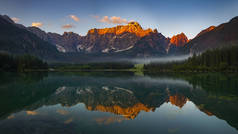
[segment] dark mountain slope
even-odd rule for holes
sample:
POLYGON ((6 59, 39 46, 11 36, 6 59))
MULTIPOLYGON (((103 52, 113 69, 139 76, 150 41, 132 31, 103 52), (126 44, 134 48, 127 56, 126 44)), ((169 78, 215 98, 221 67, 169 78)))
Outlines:
POLYGON ((188 43, 186 44, 185 48, 187 52, 194 52, 198 53, 203 52, 208 49, 211 49, 224 47, 237 44, 238 40, 238 17, 236 17, 232 19, 227 23, 222 24, 214 28, 213 26, 212 30, 203 30, 207 32, 202 32, 202 35, 201 33, 188 43))
POLYGON ((27 30, 33 33, 43 40, 48 42, 56 46, 59 51, 62 52, 77 52, 77 46, 79 43, 81 39, 81 36, 75 33, 71 32, 64 32, 64 34, 62 35, 55 33, 47 33, 39 28, 37 27, 28 27, 27 30))
POLYGON ((9 17, 5 16, 0 16, 0 50, 1 52, 5 52, 13 54, 28 54, 36 56, 42 59, 48 60, 52 60, 57 59, 57 56, 59 53, 56 48, 56 47, 45 41, 44 41, 32 33, 23 28, 19 28, 14 22, 11 22, 9 17))
POLYGON ((157 30, 154 31, 154 32, 140 39, 134 46, 134 47, 124 53, 128 53, 126 54, 131 55, 138 57, 150 57, 161 56, 165 56, 167 53, 166 49, 169 43, 169 41, 161 34, 157 32, 157 30))

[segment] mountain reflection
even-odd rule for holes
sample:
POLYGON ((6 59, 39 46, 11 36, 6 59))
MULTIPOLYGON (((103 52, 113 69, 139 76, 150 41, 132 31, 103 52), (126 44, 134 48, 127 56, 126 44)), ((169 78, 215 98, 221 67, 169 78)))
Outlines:
POLYGON ((134 105, 129 107, 124 108, 120 106, 116 105, 112 106, 107 106, 99 105, 94 108, 90 106, 87 107, 87 109, 91 111, 94 110, 104 112, 108 112, 120 115, 123 115, 125 118, 134 119, 142 110, 146 112, 153 111, 155 110, 155 108, 151 108, 147 107, 143 104, 142 103, 138 103, 134 105))
POLYGON ((169 96, 169 102, 174 105, 180 108, 182 108, 186 103, 188 99, 184 96, 180 94, 175 94, 177 95, 169 96))
MULTIPOLYGON (((1 101, 0 105, 3 110, 1 110, 0 117, 2 120, 9 119, 14 119, 13 113, 17 113, 23 111, 30 115, 39 115, 35 110, 36 110, 44 106, 53 106, 59 104, 65 107, 72 107, 77 105, 83 103, 88 111, 94 111, 111 113, 120 116, 114 117, 98 117, 95 119, 98 124, 109 124, 112 122, 116 122, 120 123, 124 120, 130 120, 135 119, 142 112, 153 112, 165 103, 169 103, 181 109, 186 105, 187 101, 193 102, 199 110, 209 116, 213 115, 228 122, 232 127, 238 128, 238 112, 237 103, 238 105, 237 77, 233 76, 215 76, 211 75, 179 76, 164 75, 156 76, 138 76, 128 75, 118 76, 108 75, 62 74, 53 73, 37 78, 38 81, 29 81, 25 84, 25 79, 21 79, 20 76, 15 76, 15 82, 11 81, 2 83, 0 88, 1 94, 1 101)), ((69 115, 69 111, 64 110, 55 111, 61 115, 69 115)), ((64 123, 69 123, 73 121, 72 116, 64 123)), ((35 77, 39 77, 37 74, 35 77)))

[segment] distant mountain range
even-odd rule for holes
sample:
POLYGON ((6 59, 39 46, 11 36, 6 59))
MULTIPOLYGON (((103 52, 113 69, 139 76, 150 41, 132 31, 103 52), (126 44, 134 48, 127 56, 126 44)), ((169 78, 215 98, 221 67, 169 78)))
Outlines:
MULTIPOLYGON (((131 22, 131 23, 110 28, 100 29, 93 29, 89 30, 86 36, 81 36, 72 32, 66 32, 62 35, 57 34, 53 33, 46 33, 40 29, 35 27, 32 27, 26 28, 30 31, 35 34, 40 38, 55 45, 59 51, 64 52, 77 52, 89 54, 90 53, 105 53, 103 54, 110 53, 118 53, 127 51, 127 53, 129 52, 138 55, 142 55, 140 54, 136 54, 138 53, 130 50, 138 50, 136 49, 131 49, 134 48, 141 47, 136 45, 141 40, 145 41, 146 38, 147 40, 147 44, 151 38, 159 37, 154 44, 156 44, 152 49, 162 46, 165 47, 160 51, 165 51, 166 47, 168 46, 169 42, 163 35, 157 32, 157 30, 148 29, 144 30, 137 22, 131 22), (158 40, 159 38, 159 42, 158 44, 158 40)), ((152 56, 152 53, 151 55, 148 56, 152 56)))
POLYGON ((202 31, 193 39, 189 41, 184 33, 176 35, 171 38, 167 38, 156 30, 148 29, 144 30, 138 22, 131 22, 126 25, 120 25, 112 28, 96 29, 92 29, 88 31, 87 35, 81 36, 72 32, 66 32, 62 35, 55 33, 47 33, 39 28, 35 27, 26 27, 20 24, 16 24, 6 15, 1 15, 0 18, 0 51, 15 54, 22 54, 26 53, 34 55, 46 60, 53 61, 78 61, 85 60, 85 56, 88 60, 93 59, 110 57, 111 58, 124 58, 157 57, 162 57, 174 55, 179 55, 193 53, 199 53, 209 49, 218 48, 223 46, 232 45, 238 42, 238 17, 236 17, 227 23, 222 24, 216 27, 212 26, 202 31))

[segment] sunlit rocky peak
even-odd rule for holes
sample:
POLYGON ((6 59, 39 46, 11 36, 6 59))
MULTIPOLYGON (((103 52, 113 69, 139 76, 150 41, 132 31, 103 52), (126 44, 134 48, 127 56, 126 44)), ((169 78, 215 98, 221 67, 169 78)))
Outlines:
POLYGON ((119 25, 115 27, 110 28, 98 29, 95 28, 88 31, 88 34, 97 34, 101 35, 106 34, 113 34, 120 35, 126 33, 133 33, 140 37, 143 37, 149 34, 150 33, 156 32, 156 30, 153 30, 149 28, 144 30, 138 22, 131 22, 126 25, 119 25))

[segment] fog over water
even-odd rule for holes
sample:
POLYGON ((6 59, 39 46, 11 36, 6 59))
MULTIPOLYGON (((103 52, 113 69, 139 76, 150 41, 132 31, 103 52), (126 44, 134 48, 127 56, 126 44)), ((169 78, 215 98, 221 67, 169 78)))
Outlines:
POLYGON ((152 58, 140 58, 134 59, 131 61, 139 64, 143 64, 156 63, 163 63, 179 61, 183 61, 189 58, 191 56, 189 55, 184 55, 180 56, 170 56, 166 57, 152 58))
POLYGON ((137 64, 142 64, 159 63, 163 63, 174 62, 178 62, 183 61, 189 58, 190 57, 192 56, 188 54, 188 55, 173 56, 157 57, 144 57, 138 58, 140 57, 136 58, 124 58, 108 57, 99 57, 92 59, 91 59, 87 61, 83 61, 83 63, 120 63, 127 62, 137 64))

